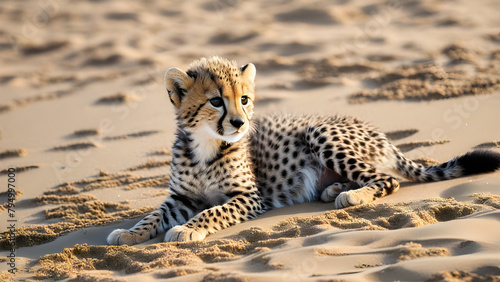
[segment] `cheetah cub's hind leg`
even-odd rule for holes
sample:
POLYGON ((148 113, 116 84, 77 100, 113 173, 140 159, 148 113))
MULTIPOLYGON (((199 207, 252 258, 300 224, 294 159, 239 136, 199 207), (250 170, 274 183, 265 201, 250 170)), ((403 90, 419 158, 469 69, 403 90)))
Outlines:
POLYGON ((340 172, 341 175, 355 182, 343 183, 335 183, 326 188, 321 195, 321 199, 326 202, 335 200, 335 208, 339 209, 371 202, 377 199, 393 193, 398 190, 400 185, 398 180, 392 176, 382 173, 377 172, 374 167, 359 160, 354 157, 338 158, 326 160, 325 165, 330 168, 340 172))
MULTIPOLYGON (((335 200, 335 207, 338 209, 362 204, 371 202, 377 199, 393 193, 398 190, 400 185, 398 180, 391 176, 382 173, 378 173, 371 168, 370 170, 365 172, 357 182, 362 186, 361 188, 342 192, 339 194, 335 200)), ((345 172, 349 174, 351 172, 345 172)))
POLYGON ((335 198, 335 207, 339 209, 371 202, 377 199, 393 193, 399 189, 399 182, 393 177, 389 175, 377 172, 375 168, 361 159, 354 149, 349 135, 340 135, 333 129, 325 127, 309 127, 305 136, 311 150, 316 155, 323 166, 349 180, 357 183, 361 188, 357 189, 346 184, 336 182, 329 186, 322 192, 321 199, 324 201, 333 201, 335 198))
POLYGON ((335 182, 324 189, 320 197, 323 202, 331 202, 335 201, 339 194, 343 192, 359 188, 359 185, 355 182, 335 182))

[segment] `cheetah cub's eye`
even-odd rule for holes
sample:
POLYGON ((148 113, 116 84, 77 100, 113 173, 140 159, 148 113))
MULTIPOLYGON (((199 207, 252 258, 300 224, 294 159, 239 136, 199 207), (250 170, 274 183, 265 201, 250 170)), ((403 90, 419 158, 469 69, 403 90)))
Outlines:
POLYGON ((245 105, 248 103, 248 97, 246 96, 242 96, 241 98, 241 102, 244 106, 245 105))
POLYGON ((221 107, 223 104, 223 99, 220 97, 216 97, 214 98, 213 98, 209 100, 211 104, 215 107, 221 107))

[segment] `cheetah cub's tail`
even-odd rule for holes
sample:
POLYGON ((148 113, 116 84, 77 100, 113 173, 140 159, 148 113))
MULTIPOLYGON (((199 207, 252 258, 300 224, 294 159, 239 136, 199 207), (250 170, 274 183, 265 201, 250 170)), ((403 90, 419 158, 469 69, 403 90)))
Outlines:
POLYGON ((397 169, 404 177, 417 181, 424 182, 446 180, 469 175, 491 172, 498 170, 500 167, 500 154, 496 152, 488 150, 475 150, 454 158, 454 159, 436 166, 424 166, 407 159, 397 150, 397 169))

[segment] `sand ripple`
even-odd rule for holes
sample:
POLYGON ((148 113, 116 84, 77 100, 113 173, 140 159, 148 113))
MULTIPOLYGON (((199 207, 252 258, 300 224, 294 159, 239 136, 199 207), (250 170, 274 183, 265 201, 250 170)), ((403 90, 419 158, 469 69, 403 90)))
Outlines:
MULTIPOLYGON (((178 266, 196 266, 208 263, 239 260, 251 254, 259 254, 254 260, 258 259, 270 269, 279 269, 283 267, 265 258, 265 254, 276 247, 291 243, 296 238, 313 235, 334 228, 364 230, 392 230, 417 227, 451 220, 474 214, 479 211, 491 210, 498 207, 500 197, 484 193, 473 195, 474 203, 463 203, 452 199, 434 199, 412 202, 389 204, 371 204, 340 210, 329 211, 320 215, 305 217, 293 217, 280 222, 269 230, 255 227, 242 231, 225 239, 185 243, 159 243, 144 247, 114 246, 95 246, 79 245, 69 248, 58 254, 48 255, 40 259, 36 266, 36 277, 40 279, 56 278, 57 279, 69 277, 85 270, 104 270, 123 271, 127 273, 141 272, 178 266)), ((450 250, 440 247, 425 247, 419 243, 408 242, 401 245, 379 250, 394 256, 394 263, 426 257, 445 256, 450 255, 450 250)), ((316 250, 318 256, 350 256, 356 253, 324 248, 316 250)), ((164 278, 191 274, 201 272, 193 270, 185 270, 182 268, 158 274, 164 278)), ((357 264, 358 268, 378 267, 377 265, 357 264)), ((205 274, 212 271, 203 270, 205 274)), ((79 209, 75 206, 70 207, 74 209, 79 209)), ((100 210, 106 208, 101 206, 100 210)))

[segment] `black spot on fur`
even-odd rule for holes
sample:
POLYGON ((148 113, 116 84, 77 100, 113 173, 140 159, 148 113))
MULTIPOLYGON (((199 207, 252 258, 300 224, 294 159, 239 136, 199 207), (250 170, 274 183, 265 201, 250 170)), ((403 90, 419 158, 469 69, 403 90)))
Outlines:
POLYGON ((181 87, 179 83, 175 82, 174 83, 175 92, 178 94, 180 101, 181 99, 181 102, 184 97, 187 91, 181 87))
POLYGON ((487 150, 477 150, 475 151, 469 152, 464 155, 457 158, 457 162, 460 167, 464 170, 462 175, 468 175, 482 173, 492 172, 500 168, 500 154, 496 152, 487 150))
POLYGON ((327 150, 323 152, 323 157, 326 159, 330 158, 333 154, 334 153, 330 150, 327 150))
POLYGON ((288 158, 285 157, 282 161, 282 162, 285 166, 288 162, 288 158))
POLYGON ((189 218, 189 216, 187 211, 183 209, 179 209, 179 212, 180 210, 181 215, 185 220, 186 222, 189 218))
POLYGON ((185 73, 192 78, 196 79, 198 75, 198 73, 192 70, 189 70, 185 73))
POLYGON ((352 178, 353 180, 357 180, 360 174, 360 171, 354 171, 352 174, 352 178))
POLYGON ((226 195, 227 197, 232 198, 237 196, 241 194, 243 192, 239 191, 232 191, 228 193, 226 193, 226 195))
POLYGON ((339 165, 339 169, 343 172, 345 172, 345 164, 341 163, 339 165))
POLYGON ((334 170, 334 162, 331 160, 327 160, 326 163, 326 165, 329 169, 334 170))

